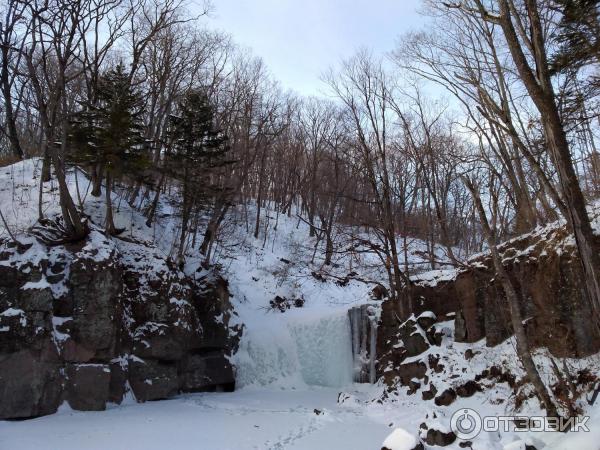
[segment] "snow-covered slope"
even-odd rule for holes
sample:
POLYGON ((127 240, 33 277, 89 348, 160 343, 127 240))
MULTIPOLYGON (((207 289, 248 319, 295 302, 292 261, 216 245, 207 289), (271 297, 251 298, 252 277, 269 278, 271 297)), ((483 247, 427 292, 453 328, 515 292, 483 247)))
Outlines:
MULTIPOLYGON (((228 282, 237 316, 233 320, 244 327, 241 342, 232 362, 237 366, 238 391, 231 393, 186 394, 168 401, 142 404, 128 403, 99 413, 71 411, 66 405, 55 415, 22 422, 0 422, 0 449, 131 449, 200 448, 208 450, 244 449, 379 449, 388 434, 400 427, 409 435, 398 432, 387 443, 398 446, 417 437, 421 422, 445 431, 453 412, 469 406, 486 415, 515 414, 511 391, 500 382, 486 390, 456 401, 449 407, 438 406, 402 389, 388 396, 384 385, 352 384, 352 347, 347 312, 350 307, 373 301, 371 290, 379 283, 385 283, 385 273, 376 254, 343 252, 336 254, 333 267, 324 267, 321 250, 314 252, 315 240, 309 237, 308 226, 293 215, 289 218, 267 209, 270 227, 255 239, 246 228, 242 206, 231 211, 214 256, 228 282), (284 313, 270 306, 275 297, 291 301, 284 313)), ((447 370, 437 373, 436 385, 446 387, 471 379, 488 366, 499 362, 517 376, 522 376, 511 340, 491 349, 482 342, 461 345, 446 335, 442 347, 432 347, 424 357, 438 353, 447 370), (465 351, 472 351, 475 357, 465 360, 465 351)), ((0 169, 0 207, 13 233, 21 234, 37 220, 38 185, 41 160, 29 160, 0 169)), ((169 255, 176 240, 177 217, 167 197, 161 202, 155 223, 148 229, 141 214, 115 192, 116 226, 127 228, 123 236, 149 243, 157 253, 169 255)), ((496 450, 524 448, 526 442, 539 448, 597 450, 598 424, 587 434, 565 436, 552 433, 488 433, 479 437, 472 448, 496 450)), ((101 226, 104 215, 103 200, 89 196, 89 182, 80 171, 76 181, 71 171, 68 182, 74 198, 81 198, 92 221, 101 226)), ((44 188, 43 212, 47 215, 58 213, 57 187, 49 182, 44 188)), ((424 243, 410 239, 410 262, 422 268, 424 243)), ((186 273, 198 277, 199 256, 190 248, 186 273)), ((438 272, 419 275, 425 284, 451 278, 452 273, 438 272)), ((574 367, 600 368, 597 356, 586 360, 566 361, 574 367)), ((530 399, 518 413, 541 414, 538 402, 530 399)), ((599 422, 599 408, 591 410, 590 425, 599 422)), ((337 232, 339 249, 345 249, 343 228, 337 232)), ((542 366, 543 376, 551 376, 551 368, 546 364, 542 366)), ((254 205, 246 205, 250 219, 254 216, 254 205)), ((8 235, 0 223, 0 238, 8 235)), ((445 448, 460 449, 458 441, 445 448)), ((439 325, 451 329, 452 322, 439 325)))

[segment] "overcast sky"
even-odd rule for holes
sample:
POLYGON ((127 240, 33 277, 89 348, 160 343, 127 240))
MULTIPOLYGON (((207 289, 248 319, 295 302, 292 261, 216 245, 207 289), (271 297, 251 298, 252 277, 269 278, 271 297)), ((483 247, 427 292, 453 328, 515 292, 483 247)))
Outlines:
POLYGON ((263 58, 275 78, 279 80, 284 88, 289 88, 305 95, 317 95, 325 88, 318 78, 327 68, 350 56, 360 47, 367 47, 378 53, 383 53, 392 49, 399 34, 419 27, 422 21, 417 11, 421 0, 213 0, 214 10, 209 21, 212 26, 230 33, 238 44, 252 49, 255 54, 263 58))

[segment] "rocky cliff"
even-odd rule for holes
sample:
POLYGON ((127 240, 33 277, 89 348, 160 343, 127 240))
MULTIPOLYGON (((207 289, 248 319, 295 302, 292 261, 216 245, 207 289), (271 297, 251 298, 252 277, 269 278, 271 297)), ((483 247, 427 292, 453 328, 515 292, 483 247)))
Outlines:
MULTIPOLYGON (((490 348, 498 347, 499 354, 503 352, 501 346, 512 334, 509 311, 502 287, 496 278, 490 256, 484 253, 471 258, 464 267, 455 270, 431 272, 423 275, 406 291, 403 301, 388 300, 383 303, 377 343, 378 377, 382 377, 388 386, 406 386, 412 394, 420 390, 423 400, 435 400, 438 405, 450 404, 457 396, 469 396, 481 388, 481 379, 506 382, 515 395, 518 387, 514 376, 503 372, 501 355, 495 367, 483 361, 475 365, 478 345, 490 348), (465 385, 455 385, 446 381, 456 378, 463 381, 469 372, 473 378, 465 385), (448 348, 454 343, 478 344, 472 346, 448 348), (457 365, 456 360, 447 356, 459 352, 458 361, 465 361, 457 365)), ((499 249, 505 266, 523 299, 521 307, 527 332, 533 347, 544 348, 553 356, 579 358, 600 352, 600 339, 590 319, 591 313, 585 300, 583 275, 572 235, 568 234, 564 225, 554 224, 502 244, 499 249)), ((580 377, 586 374, 571 374, 580 377)))
POLYGON ((28 418, 54 413, 64 401, 77 410, 103 410, 108 402, 120 403, 130 391, 138 401, 165 399, 181 392, 213 390, 233 390, 234 374, 228 358, 235 344, 235 333, 228 325, 232 313, 226 281, 211 272, 196 273, 194 279, 187 277, 148 243, 106 238, 94 229, 86 241, 76 245, 48 247, 31 237, 21 237, 18 242, 5 242, 0 245, 0 399, 0 419, 28 418))

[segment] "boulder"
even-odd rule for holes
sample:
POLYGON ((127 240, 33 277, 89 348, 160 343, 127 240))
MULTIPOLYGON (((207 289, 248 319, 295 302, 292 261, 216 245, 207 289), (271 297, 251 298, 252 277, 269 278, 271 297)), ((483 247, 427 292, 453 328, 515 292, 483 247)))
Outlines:
POLYGON ((470 380, 456 388, 456 394, 460 397, 469 397, 473 396, 477 392, 483 391, 481 387, 476 381, 470 380))
POLYGON ((377 284, 372 290, 371 293, 371 297, 375 300, 381 300, 389 296, 389 293, 386 287, 381 284, 377 284))
POLYGON ((426 311, 422 313, 416 318, 416 320, 419 325, 423 330, 427 330, 433 325, 437 322, 437 316, 431 311, 426 311))
POLYGON ((433 325, 426 329, 426 335, 430 344, 432 345, 441 346, 443 341, 444 333, 437 328, 436 325, 433 325))
POLYGON ((143 360, 136 358, 130 362, 129 371, 129 381, 134 394, 137 401, 142 402, 170 398, 178 393, 178 382, 177 369, 174 363, 151 360, 143 360))
POLYGON ((109 401, 113 403, 120 404, 123 400, 126 393, 126 387, 128 376, 127 368, 129 367, 125 359, 119 358, 111 361, 109 366, 110 370, 109 395, 109 401))
POLYGON ((220 353, 215 354, 201 355, 191 355, 186 358, 181 366, 180 373, 180 385, 182 390, 186 392, 194 392, 218 389, 229 391, 233 391, 235 386, 235 380, 232 367, 229 361, 220 353))
POLYGON ((404 357, 411 357, 416 356, 426 351, 429 347, 429 343, 428 343, 423 330, 415 319, 409 319, 403 323, 399 330, 399 334, 402 341, 405 352, 404 357))
POLYGON ((434 401, 437 406, 448 406, 454 402, 457 396, 456 392, 451 388, 449 388, 445 390, 437 397, 436 397, 434 401))
POLYGON ((430 384, 430 386, 428 390, 426 390, 422 391, 422 399, 425 401, 431 400, 436 396, 437 392, 437 388, 432 384, 430 384))
POLYGON ((445 366, 439 362, 441 358, 439 354, 429 354, 428 356, 428 360, 429 366, 433 371, 437 373, 441 373, 443 370, 445 366))
POLYGON ((429 428, 425 440, 426 444, 432 446, 447 446, 455 442, 456 438, 455 433, 451 431, 447 432, 442 431, 431 428, 429 428))
POLYGON ((93 259, 86 253, 77 254, 70 268, 69 282, 70 286, 69 294, 73 300, 73 312, 72 337, 78 344, 95 353, 96 358, 110 359, 115 356, 116 350, 117 333, 120 320, 120 312, 119 301, 122 288, 122 272, 114 249, 105 259, 97 260, 93 259))
POLYGON ((382 450, 422 450, 424 449, 423 445, 419 439, 401 428, 396 428, 385 440, 382 445, 382 450))
POLYGON ((49 339, 51 327, 48 314, 34 311, 29 312, 13 307, 0 312, 0 353, 12 353, 30 349, 34 351, 41 351, 46 345, 49 339))
POLYGON ((173 325, 164 324, 152 322, 147 322, 135 330, 133 344, 133 351, 135 355, 144 358, 172 361, 176 361, 182 358, 184 354, 184 346, 175 336, 173 325))
POLYGON ((65 339, 61 346, 61 355, 63 359, 67 362, 78 363, 84 363, 88 362, 95 356, 95 352, 85 347, 77 342, 69 336, 69 337, 65 339))
POLYGON ((397 370, 397 374, 400 378, 401 384, 407 386, 408 386, 413 378, 422 379, 426 376, 427 367, 425 363, 419 360, 413 362, 405 363, 400 365, 397 370))
POLYGON ((111 372, 109 366, 105 364, 67 364, 67 373, 66 398, 71 407, 76 410, 89 411, 100 411, 106 409, 106 404, 109 399, 109 387, 111 376, 111 372))
POLYGON ((26 245, 0 242, 0 420, 35 417, 55 412, 64 399, 77 410, 103 410, 108 402, 121 403, 129 385, 138 401, 156 400, 170 397, 181 391, 232 390, 235 384, 233 369, 226 357, 238 342, 228 326, 231 309, 226 281, 213 272, 205 272, 199 283, 189 278, 148 244, 129 241, 118 246, 92 226, 88 238, 79 242, 50 248, 31 238, 26 245))
MULTIPOLYGON (((49 312, 53 310, 53 295, 50 287, 45 287, 41 288, 20 288, 19 295, 17 302, 17 307, 29 312, 49 312)), ((26 283, 25 287, 27 287, 26 283)))
POLYGON ((191 303, 195 310, 202 329, 202 337, 194 347, 193 349, 207 352, 217 349, 231 349, 236 346, 231 340, 229 332, 229 322, 232 309, 228 287, 228 282, 218 275, 213 274, 200 281, 200 288, 193 292, 191 303))
POLYGON ((27 350, 21 350, 17 352, 0 355, 0 419, 30 418, 55 413, 61 401, 62 385, 61 365, 54 345, 48 340, 41 351, 27 350))

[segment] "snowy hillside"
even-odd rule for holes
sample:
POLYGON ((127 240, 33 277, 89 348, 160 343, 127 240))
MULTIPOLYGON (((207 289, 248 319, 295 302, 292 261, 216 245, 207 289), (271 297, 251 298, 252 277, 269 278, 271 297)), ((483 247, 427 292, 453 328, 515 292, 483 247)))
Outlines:
MULTIPOLYGON (((381 383, 373 385, 353 383, 353 351, 348 309, 367 303, 377 307, 381 303, 372 296, 373 287, 385 283, 385 272, 375 254, 340 252, 331 267, 323 267, 319 251, 313 261, 315 243, 305 222, 269 211, 272 216, 270 232, 255 239, 235 216, 242 213, 234 209, 215 252, 215 259, 228 281, 236 316, 231 321, 243 327, 239 348, 231 359, 236 369, 237 392, 185 394, 166 401, 137 404, 131 398, 120 406, 111 405, 106 412, 73 412, 65 402, 57 414, 21 422, 0 422, 0 449, 138 449, 199 448, 209 450, 244 449, 379 449, 388 435, 397 428, 401 430, 385 443, 412 442, 417 438, 422 423, 441 432, 448 431, 450 418, 457 409, 471 407, 486 415, 510 414, 516 411, 510 388, 501 382, 489 382, 484 391, 458 400, 449 407, 436 405, 407 390, 390 391, 381 383)), ((482 341, 471 344, 453 342, 453 320, 435 324, 443 335, 442 345, 429 348, 420 358, 438 358, 445 368, 431 377, 440 390, 461 385, 495 363, 519 379, 524 375, 516 360, 512 338, 491 349, 482 341), (475 356, 466 360, 467 350, 475 356)), ((0 169, 0 206, 12 233, 20 240, 37 219, 38 179, 42 161, 33 159, 0 169)), ((126 248, 128 238, 145 244, 164 257, 172 252, 177 220, 166 196, 160 205, 157 221, 149 229, 140 213, 114 192, 116 226, 127 228, 116 244, 126 248)), ((589 434, 572 436, 553 433, 489 433, 480 435, 472 448, 495 450, 525 448, 525 443, 536 448, 596 450, 600 431, 594 426, 589 434)), ((80 198, 92 223, 102 226, 104 202, 89 195, 89 183, 82 172, 69 174, 69 186, 74 198, 80 198)), ((45 187, 42 209, 47 217, 58 212, 56 187, 50 182, 45 187)), ((567 360, 573 370, 598 370, 600 362, 596 356, 581 360, 567 360)), ((410 239, 410 263, 422 268, 423 243, 410 239)), ((185 272, 192 277, 202 276, 197 255, 190 248, 185 272)), ((452 273, 438 271, 419 275, 423 285, 450 278, 452 273)), ((542 414, 538 402, 527 398, 517 413, 542 414)), ((553 370, 539 354, 543 375, 551 379, 553 370)), ((344 249, 344 229, 338 230, 338 246, 344 249)), ((8 238, 7 230, 1 225, 0 238, 8 238)), ((600 409, 590 411, 597 423, 600 409)), ((445 448, 460 449, 458 441, 445 448)), ((147 256, 138 253, 135 257, 144 260, 147 256)))

